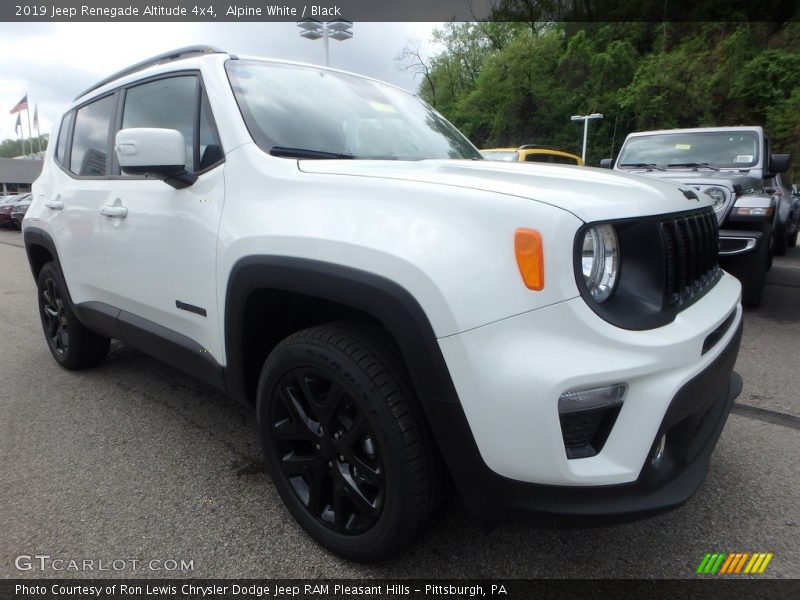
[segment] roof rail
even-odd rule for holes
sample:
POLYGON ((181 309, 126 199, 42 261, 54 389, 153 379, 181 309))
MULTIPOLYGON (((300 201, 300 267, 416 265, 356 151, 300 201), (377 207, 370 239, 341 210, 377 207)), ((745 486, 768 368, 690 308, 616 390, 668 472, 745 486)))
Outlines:
POLYGON ((160 54, 135 64, 117 72, 97 83, 84 91, 75 98, 75 101, 95 90, 124 76, 135 73, 148 67, 181 59, 196 55, 222 53, 226 53, 222 50, 212 46, 197 45, 184 47, 160 54))

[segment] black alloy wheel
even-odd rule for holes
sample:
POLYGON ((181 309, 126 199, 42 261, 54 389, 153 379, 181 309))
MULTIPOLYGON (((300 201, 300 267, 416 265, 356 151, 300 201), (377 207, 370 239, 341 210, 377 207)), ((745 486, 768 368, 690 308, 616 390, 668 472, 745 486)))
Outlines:
POLYGON ((53 358, 63 367, 72 370, 94 366, 101 362, 108 352, 111 340, 94 332, 85 327, 74 313, 63 275, 54 262, 48 262, 40 269, 37 279, 39 310, 44 334, 53 358))
POLYGON ((384 469, 376 437, 360 408, 345 385, 319 369, 309 367, 292 369, 283 376, 276 389, 277 401, 272 403, 269 424, 281 471, 299 500, 319 523, 340 534, 351 535, 361 533, 374 526, 380 515, 385 494, 384 469))
POLYGON ((64 356, 68 351, 69 341, 69 328, 65 313, 65 301, 53 276, 49 276, 44 279, 42 286, 42 319, 45 335, 52 350, 60 356, 64 356))
POLYGON ((257 416, 263 449, 271 478, 286 507, 301 526, 324 547, 347 559, 365 562, 383 561, 407 546, 444 504, 448 496, 449 480, 402 363, 385 331, 360 323, 332 323, 298 331, 277 344, 264 363, 257 389, 257 416))

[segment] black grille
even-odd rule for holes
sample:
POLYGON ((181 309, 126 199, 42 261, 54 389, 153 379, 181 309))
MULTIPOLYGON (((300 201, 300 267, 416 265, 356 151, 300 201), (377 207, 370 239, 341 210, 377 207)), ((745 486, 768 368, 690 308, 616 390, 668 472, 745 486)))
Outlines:
POLYGON ((721 274, 718 264, 718 226, 714 213, 710 211, 665 219, 661 221, 660 228, 665 250, 666 302, 672 306, 688 302, 717 280, 721 274))

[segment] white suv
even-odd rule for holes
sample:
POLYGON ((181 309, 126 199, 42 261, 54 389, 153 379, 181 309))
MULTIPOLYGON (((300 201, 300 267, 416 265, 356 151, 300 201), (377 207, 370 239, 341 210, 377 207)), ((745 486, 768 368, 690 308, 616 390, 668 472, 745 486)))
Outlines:
POLYGON ((489 162, 446 120, 413 94, 368 78, 314 66, 236 56, 198 46, 159 56, 110 77, 79 96, 56 128, 22 228, 30 264, 38 284, 41 319, 52 356, 67 369, 99 364, 115 337, 204 380, 254 408, 271 477, 293 517, 322 545, 353 560, 380 560, 404 547, 442 506, 452 482, 471 511, 485 520, 619 519, 650 514, 680 505, 699 487, 741 381, 733 371, 741 334, 740 285, 717 266, 717 227, 709 198, 681 191, 675 184, 597 169, 489 162))

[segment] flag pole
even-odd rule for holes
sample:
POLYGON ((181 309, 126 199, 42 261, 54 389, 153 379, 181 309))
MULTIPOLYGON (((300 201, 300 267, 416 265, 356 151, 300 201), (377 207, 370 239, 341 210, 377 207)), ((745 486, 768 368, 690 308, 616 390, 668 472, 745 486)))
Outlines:
POLYGON ((37 142, 38 152, 41 153, 41 138, 39 122, 38 111, 38 106, 35 106, 34 122, 37 130, 37 142))
MULTIPOLYGON (((33 154, 32 141, 32 136, 31 123, 29 107, 29 103, 28 101, 26 108, 29 132, 29 144, 30 154, 33 154)), ((26 91, 26 98, 28 97, 28 93, 26 91)))
POLYGON ((20 120, 21 147, 22 151, 22 155, 25 156, 26 154, 25 147, 24 130, 24 126, 20 120))
POLYGON ((23 136, 24 132, 24 128, 22 127, 21 120, 19 120, 19 114, 18 117, 18 127, 15 128, 16 131, 21 144, 21 151, 23 155, 25 154, 24 145, 24 138, 23 136))

